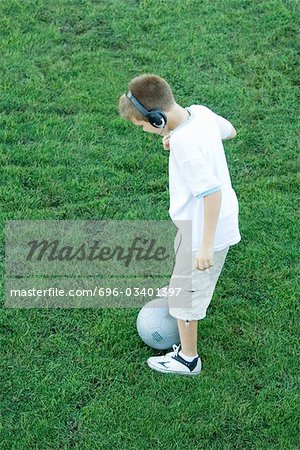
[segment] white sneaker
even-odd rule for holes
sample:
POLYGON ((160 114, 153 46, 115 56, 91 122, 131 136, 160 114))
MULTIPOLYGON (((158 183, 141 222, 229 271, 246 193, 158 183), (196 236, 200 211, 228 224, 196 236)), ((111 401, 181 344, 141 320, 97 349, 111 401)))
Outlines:
POLYGON ((148 358, 147 363, 150 368, 164 373, 170 373, 182 375, 187 375, 191 376, 198 375, 201 371, 201 365, 202 367, 200 356, 196 357, 193 361, 189 362, 184 359, 178 354, 181 348, 181 343, 177 347, 175 343, 173 346, 173 352, 170 352, 165 355, 156 357, 152 357, 148 358))

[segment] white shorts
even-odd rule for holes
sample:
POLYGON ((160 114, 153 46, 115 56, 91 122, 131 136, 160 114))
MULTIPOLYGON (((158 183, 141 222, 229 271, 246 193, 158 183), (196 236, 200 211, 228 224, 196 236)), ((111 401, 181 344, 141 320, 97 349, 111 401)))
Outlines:
MULTIPOLYGON (((200 320, 205 318, 207 309, 211 301, 217 282, 222 270, 230 246, 225 247, 227 248, 214 252, 214 258, 213 256, 214 265, 208 269, 202 271, 195 268, 195 259, 197 252, 192 252, 192 265, 186 274, 189 281, 185 282, 177 283, 177 286, 183 286, 181 290, 182 294, 180 298, 174 295, 174 288, 172 296, 170 292, 168 295, 168 302, 170 315, 178 319, 187 320, 200 320)), ((172 275, 169 286, 171 288, 176 286, 176 282, 172 279, 173 275, 172 275)))

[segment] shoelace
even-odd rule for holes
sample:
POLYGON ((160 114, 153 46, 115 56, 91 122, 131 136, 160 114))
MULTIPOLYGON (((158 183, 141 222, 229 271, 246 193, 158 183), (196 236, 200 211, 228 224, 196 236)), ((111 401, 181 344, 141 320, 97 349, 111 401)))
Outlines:
POLYGON ((173 347, 173 351, 166 354, 165 356, 168 357, 172 357, 178 354, 178 353, 180 349, 180 343, 178 346, 175 344, 173 344, 172 349, 173 347))

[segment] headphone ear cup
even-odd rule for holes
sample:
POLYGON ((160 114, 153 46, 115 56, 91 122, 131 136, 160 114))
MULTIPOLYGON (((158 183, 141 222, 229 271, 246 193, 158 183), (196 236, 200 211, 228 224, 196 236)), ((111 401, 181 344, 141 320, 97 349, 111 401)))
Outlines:
POLYGON ((149 122, 153 127, 158 128, 164 128, 167 122, 167 120, 166 116, 163 112, 158 110, 153 110, 155 111, 150 111, 148 114, 148 118, 149 122))

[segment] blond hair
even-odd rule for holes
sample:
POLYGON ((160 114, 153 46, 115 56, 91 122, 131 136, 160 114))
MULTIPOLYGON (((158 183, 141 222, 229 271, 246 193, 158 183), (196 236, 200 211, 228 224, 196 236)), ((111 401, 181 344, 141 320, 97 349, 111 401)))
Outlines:
MULTIPOLYGON (((146 109, 159 109, 163 111, 169 111, 175 103, 175 101, 171 87, 164 79, 156 75, 150 74, 144 74, 132 79, 127 87, 137 99, 146 109)), ((132 119, 147 121, 147 118, 141 114, 137 108, 132 103, 124 93, 119 99, 119 112, 121 117, 126 120, 132 121, 132 119)))

